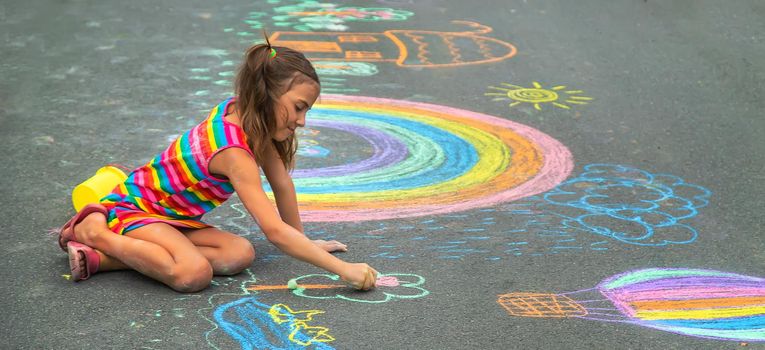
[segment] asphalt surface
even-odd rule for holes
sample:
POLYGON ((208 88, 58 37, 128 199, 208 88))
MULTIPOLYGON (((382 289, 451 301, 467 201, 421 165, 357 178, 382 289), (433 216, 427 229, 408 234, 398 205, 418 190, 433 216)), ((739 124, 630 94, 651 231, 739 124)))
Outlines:
MULTIPOLYGON (((202 1, 6 1, 0 4, 0 129, 5 151, 0 155, 2 190, 0 349, 149 349, 326 348, 349 349, 699 349, 764 348, 761 321, 732 323, 721 334, 709 331, 725 321, 715 310, 698 311, 703 320, 683 331, 653 321, 647 308, 631 314, 619 296, 641 288, 659 302, 671 301, 671 291, 694 285, 700 299, 711 298, 710 290, 740 291, 742 284, 765 290, 763 219, 765 168, 765 3, 758 1, 374 1, 337 4, 287 1, 230 1, 223 5, 202 1), (245 274, 215 278, 213 285, 198 294, 180 294, 133 271, 107 272, 77 284, 67 280, 68 262, 48 232, 72 217, 71 190, 106 163, 141 166, 231 93, 232 75, 244 49, 262 38, 261 26, 284 41, 299 41, 320 70, 326 107, 315 106, 303 137, 297 168, 317 180, 320 197, 303 206, 306 234, 315 239, 338 239, 351 249, 337 256, 349 261, 366 262, 388 276, 388 284, 366 294, 349 289, 255 290, 255 286, 285 286, 288 280, 323 272, 282 254, 268 242, 235 197, 205 216, 208 222, 252 240, 259 258, 245 274), (393 144, 371 138, 364 130, 401 141, 409 151, 396 151, 402 175, 391 175, 390 164, 376 163, 377 176, 367 182, 349 168, 393 144), (361 194, 333 215, 322 215, 315 204, 352 189, 361 194), (510 149, 481 141, 465 124, 488 133, 509 130, 517 142, 503 141, 510 149), (639 280, 653 270, 668 274, 664 284, 640 285, 639 280), (317 169, 345 169, 348 179, 317 175, 317 169), (631 280, 620 293, 610 293, 616 275, 631 280), (728 277, 684 281, 699 270, 728 277), (345 94, 348 116, 330 108, 342 98, 345 94), (406 189, 413 189, 421 196, 401 205, 406 189), (403 111, 425 116, 413 123, 403 111), (532 300, 518 293, 545 293, 532 300)), ((307 276, 299 284, 336 284, 330 276, 307 276)), ((693 306, 681 305, 670 311, 684 312, 693 306)))

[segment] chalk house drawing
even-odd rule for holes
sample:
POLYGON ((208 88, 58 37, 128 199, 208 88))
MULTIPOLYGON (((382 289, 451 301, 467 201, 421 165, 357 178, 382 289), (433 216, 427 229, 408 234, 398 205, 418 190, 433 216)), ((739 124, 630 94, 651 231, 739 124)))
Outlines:
POLYGON ((455 108, 416 102, 356 96, 324 95, 309 113, 307 123, 310 128, 325 128, 353 134, 369 143, 373 151, 366 159, 346 164, 316 168, 296 169, 293 174, 303 222, 332 221, 362 221, 439 214, 491 206, 547 191, 565 179, 573 166, 571 154, 564 145, 540 131, 512 121, 455 108))
POLYGON ((613 276, 602 281, 594 288, 559 294, 517 292, 499 295, 497 301, 510 315, 519 317, 580 318, 609 322, 628 323, 683 335, 731 341, 765 342, 765 279, 720 271, 682 268, 651 268, 632 271, 613 276))
POLYGON ((492 97, 492 101, 513 101, 508 104, 509 107, 514 107, 523 103, 531 104, 537 110, 542 110, 542 105, 549 104, 564 109, 571 109, 571 104, 578 105, 583 105, 594 99, 593 98, 585 96, 578 96, 584 92, 580 90, 571 90, 563 85, 554 86, 546 89, 537 81, 532 82, 533 88, 528 88, 506 83, 501 83, 502 87, 493 86, 489 86, 490 92, 486 92, 484 95, 492 97))

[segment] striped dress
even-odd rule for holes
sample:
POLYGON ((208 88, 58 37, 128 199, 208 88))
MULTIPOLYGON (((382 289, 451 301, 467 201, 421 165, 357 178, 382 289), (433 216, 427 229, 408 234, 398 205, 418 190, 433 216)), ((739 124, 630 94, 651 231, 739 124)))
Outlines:
POLYGON ((230 147, 240 147, 252 154, 247 144, 245 135, 242 128, 224 119, 228 106, 236 100, 232 97, 217 105, 205 120, 178 138, 164 151, 155 157, 145 165, 136 169, 130 173, 126 180, 100 201, 109 210, 108 225, 113 232, 121 234, 152 223, 161 222, 184 228, 202 228, 210 226, 201 221, 201 216, 224 202, 235 191, 228 180, 218 178, 208 172, 208 163, 216 153, 230 147))

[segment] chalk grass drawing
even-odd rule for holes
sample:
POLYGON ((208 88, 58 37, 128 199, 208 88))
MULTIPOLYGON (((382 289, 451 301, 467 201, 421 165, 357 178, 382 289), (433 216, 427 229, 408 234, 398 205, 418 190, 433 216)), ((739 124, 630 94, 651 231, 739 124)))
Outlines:
POLYGON ((216 324, 238 342, 242 349, 302 349, 306 348, 326 350, 333 348, 325 343, 335 339, 327 334, 328 330, 324 327, 308 326, 307 322, 315 315, 324 312, 319 310, 293 311, 284 304, 269 305, 261 303, 254 297, 246 297, 229 303, 224 304, 215 309, 213 316, 216 324))
POLYGON ((542 110, 542 105, 548 103, 563 109, 570 109, 570 104, 579 105, 585 105, 594 98, 583 96, 577 96, 584 92, 580 90, 568 90, 565 85, 560 85, 547 89, 542 87, 539 82, 532 82, 533 88, 528 88, 506 83, 501 83, 502 87, 493 86, 489 86, 490 92, 485 93, 486 96, 494 97, 492 101, 512 101, 509 106, 514 107, 520 104, 525 103, 531 104, 537 110, 542 110))
POLYGON ((697 231, 683 221, 697 215, 698 209, 707 205, 711 193, 708 189, 688 183, 676 176, 664 174, 655 174, 639 169, 620 165, 606 164, 589 164, 580 176, 563 182, 552 190, 543 194, 544 202, 536 208, 549 215, 558 216, 563 227, 572 231, 583 231, 593 233, 633 245, 650 246, 692 243, 697 237, 697 231))
POLYGON ((551 137, 530 127, 504 119, 459 109, 425 103, 357 96, 323 95, 306 119, 311 128, 330 128, 353 134, 369 143, 373 150, 369 157, 357 162, 333 166, 294 170, 293 175, 303 222, 329 221, 363 221, 440 214, 490 206, 519 199, 549 190, 565 179, 573 167, 571 155, 566 147, 551 137))
POLYGON ((517 51, 513 45, 504 41, 481 35, 492 32, 492 28, 474 22, 464 21, 453 21, 453 23, 467 26, 469 30, 460 32, 446 32, 415 30, 388 30, 380 33, 342 32, 274 32, 268 40, 274 45, 291 47, 304 53, 309 59, 317 61, 384 62, 390 62, 402 67, 433 68, 452 67, 499 62, 515 55, 517 51))
POLYGON ((765 279, 720 271, 679 268, 652 268, 627 272, 605 279, 594 288, 574 292, 554 294, 536 293, 512 293, 499 295, 497 301, 510 315, 519 317, 580 318, 602 321, 628 323, 683 335, 731 341, 765 342, 765 279))
POLYGON ((301 276, 295 279, 298 288, 292 289, 286 285, 251 285, 246 288, 250 291, 290 290, 295 295, 307 298, 320 299, 336 299, 364 303, 383 303, 398 299, 413 299, 427 296, 429 291, 421 287, 426 280, 422 277, 415 274, 394 273, 380 274, 376 283, 377 289, 360 295, 346 285, 338 282, 340 276, 329 274, 312 274, 301 276))

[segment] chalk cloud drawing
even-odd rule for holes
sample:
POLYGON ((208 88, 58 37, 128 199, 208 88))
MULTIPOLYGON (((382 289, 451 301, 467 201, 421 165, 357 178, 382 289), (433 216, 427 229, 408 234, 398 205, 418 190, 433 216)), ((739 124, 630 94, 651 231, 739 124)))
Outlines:
POLYGON ((584 167, 584 172, 577 177, 566 181, 542 195, 544 202, 536 206, 536 210, 559 218, 562 227, 569 230, 590 232, 629 244, 645 246, 692 243, 697 237, 697 230, 682 222, 697 215, 698 209, 707 205, 711 192, 706 188, 688 183, 676 176, 665 174, 653 174, 640 169, 620 165, 606 164, 591 164, 584 167))
POLYGON ((459 109, 425 103, 357 96, 324 95, 308 114, 307 122, 310 127, 330 128, 353 134, 369 143, 373 150, 368 158, 347 164, 315 168, 297 169, 292 172, 303 222, 332 221, 363 221, 440 214, 490 206, 537 194, 551 189, 567 177, 573 165, 571 154, 565 146, 551 137, 527 126, 504 119, 459 109))
POLYGON ((581 318, 607 322, 618 322, 632 324, 684 335, 722 340, 760 342, 765 341, 765 279, 720 271, 682 268, 651 268, 632 271, 613 276, 602 281, 594 288, 566 293, 551 294, 543 293, 512 293, 499 295, 497 301, 510 315, 522 317, 581 318))
POLYGON ((256 298, 251 296, 221 305, 213 313, 214 319, 218 326, 236 340, 243 350, 256 349, 302 349, 307 348, 324 350, 333 348, 325 343, 335 339, 327 334, 328 329, 316 326, 309 326, 307 322, 312 320, 313 316, 324 312, 317 310, 294 311, 284 304, 269 305, 259 302, 256 298))
MULTIPOLYGON (((307 298, 320 299, 336 299, 364 303, 384 303, 399 299, 413 299, 428 296, 429 292, 421 286, 426 282, 424 278, 416 274, 394 273, 378 274, 377 288, 370 292, 358 293, 343 283, 338 283, 340 279, 338 275, 326 274, 311 274, 298 277, 294 279, 297 284, 297 288, 290 291, 295 295, 307 298)), ((268 286, 250 285, 247 290, 257 291, 279 289, 286 290, 288 286, 268 286)))
POLYGON ((437 68, 452 67, 499 62, 515 55, 517 51, 513 45, 504 41, 481 35, 492 32, 492 28, 478 23, 466 21, 453 21, 452 23, 468 26, 469 30, 460 32, 447 32, 416 30, 388 30, 380 33, 294 32, 274 32, 269 39, 272 44, 289 47, 305 53, 309 59, 319 61, 386 62, 390 62, 402 67, 417 68, 437 68))
POLYGON ((492 101, 513 101, 508 105, 511 107, 524 103, 532 104, 536 110, 542 110, 542 105, 548 103, 563 109, 570 109, 569 104, 582 105, 586 104, 594 98, 583 96, 577 96, 584 92, 580 90, 567 90, 565 85, 560 85, 547 89, 537 82, 532 82, 533 88, 527 88, 507 83, 501 83, 502 87, 493 86, 489 86, 490 92, 487 92, 483 95, 494 97, 492 101))

